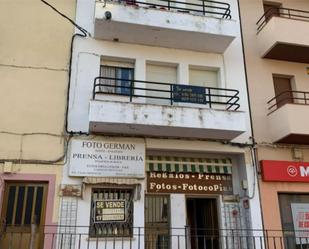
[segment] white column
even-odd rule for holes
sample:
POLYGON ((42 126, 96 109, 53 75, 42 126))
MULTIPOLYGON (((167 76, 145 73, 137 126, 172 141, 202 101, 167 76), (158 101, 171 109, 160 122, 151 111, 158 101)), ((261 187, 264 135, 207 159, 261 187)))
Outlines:
POLYGON ((170 195, 171 215, 171 225, 172 231, 171 229, 172 249, 177 248, 182 249, 187 248, 186 245, 188 237, 187 238, 185 229, 186 225, 186 199, 184 194, 172 194, 170 195))
POLYGON ((181 63, 178 65, 177 74, 177 83, 180 84, 189 84, 189 65, 185 63, 181 63))
MULTIPOLYGON (((145 81, 146 79, 146 60, 143 58, 137 58, 135 64, 135 72, 134 79, 137 80, 145 81)), ((146 91, 144 90, 135 90, 135 94, 144 96, 146 95, 146 91)), ((135 87, 146 88, 146 85, 143 83, 139 82, 135 82, 135 87)), ((140 98, 136 101, 143 103, 147 102, 146 101, 146 98, 140 98)))

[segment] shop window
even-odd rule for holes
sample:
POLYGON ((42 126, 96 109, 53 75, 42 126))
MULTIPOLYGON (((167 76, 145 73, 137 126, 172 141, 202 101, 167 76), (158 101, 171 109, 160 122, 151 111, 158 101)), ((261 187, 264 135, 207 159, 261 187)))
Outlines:
POLYGON ((133 189, 105 189, 99 188, 97 189, 93 189, 92 193, 91 208, 90 233, 90 237, 131 237, 133 232, 133 189))
POLYGON ((133 63, 107 60, 102 60, 100 68, 100 77, 104 77, 100 81, 101 86, 100 87, 100 91, 103 93, 117 94, 124 95, 130 95, 131 91, 131 84, 133 87, 134 73, 134 67, 133 63))
POLYGON ((308 232, 302 232, 302 230, 308 231, 309 227, 309 194, 279 194, 278 196, 279 200, 280 212, 282 226, 285 245, 285 248, 290 249, 298 249, 303 248, 309 246, 308 232))

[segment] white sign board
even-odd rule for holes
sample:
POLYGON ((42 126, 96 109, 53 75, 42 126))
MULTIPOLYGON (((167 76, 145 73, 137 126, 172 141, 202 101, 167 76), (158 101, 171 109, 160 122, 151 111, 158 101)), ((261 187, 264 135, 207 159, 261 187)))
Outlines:
POLYGON ((294 229, 295 230, 296 244, 308 244, 309 238, 309 204, 305 203, 291 203, 291 207, 293 219, 294 229))
POLYGON ((145 144, 142 142, 138 142, 135 140, 124 140, 108 138, 103 140, 80 140, 72 139, 70 144, 69 173, 70 176, 82 176, 105 177, 122 177, 145 178, 145 144))

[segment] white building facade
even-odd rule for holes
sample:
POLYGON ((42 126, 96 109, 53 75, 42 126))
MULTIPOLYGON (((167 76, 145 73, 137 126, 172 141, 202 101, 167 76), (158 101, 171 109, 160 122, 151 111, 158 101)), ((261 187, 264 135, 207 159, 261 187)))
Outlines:
POLYGON ((68 130, 75 134, 70 140, 61 189, 62 194, 59 225, 60 232, 74 233, 74 239, 66 234, 56 242, 64 248, 143 248, 149 249, 170 248, 248 248, 259 242, 242 240, 240 236, 251 236, 255 233, 252 229, 262 228, 252 138, 237 0, 207 1, 110 1, 78 0, 76 23, 90 32, 91 36, 74 38, 69 95, 68 130), (235 230, 239 237, 234 240, 235 230))

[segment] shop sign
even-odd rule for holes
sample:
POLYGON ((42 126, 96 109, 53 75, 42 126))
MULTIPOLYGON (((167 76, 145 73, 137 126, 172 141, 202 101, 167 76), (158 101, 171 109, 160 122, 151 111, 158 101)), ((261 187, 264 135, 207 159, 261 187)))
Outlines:
POLYGON ((60 186, 59 195, 65 197, 82 197, 82 185, 67 184, 63 184, 61 185, 60 186))
POLYGON ((307 238, 309 238, 309 204, 305 203, 291 203, 291 207, 293 220, 295 234, 296 240, 296 244, 308 244, 307 238))
POLYGON ((194 103, 201 104, 206 104, 205 89, 206 88, 197 86, 179 85, 173 85, 173 101, 176 102, 194 103))
POLYGON ((124 177, 145 178, 145 144, 142 142, 138 142, 134 140, 106 139, 102 140, 81 140, 73 139, 70 144, 69 173, 70 176, 82 176, 105 177, 124 177))
POLYGON ((302 162, 284 161, 262 160, 261 162, 262 176, 264 181, 269 181, 290 182, 309 182, 309 162, 302 162))
POLYGON ((95 223, 110 222, 121 222, 125 221, 125 200, 97 200, 96 202, 95 200, 94 220, 95 223))
POLYGON ((232 183, 232 175, 220 174, 196 173, 180 173, 158 172, 147 172, 147 189, 148 193, 180 193, 203 194, 233 194, 232 183))

